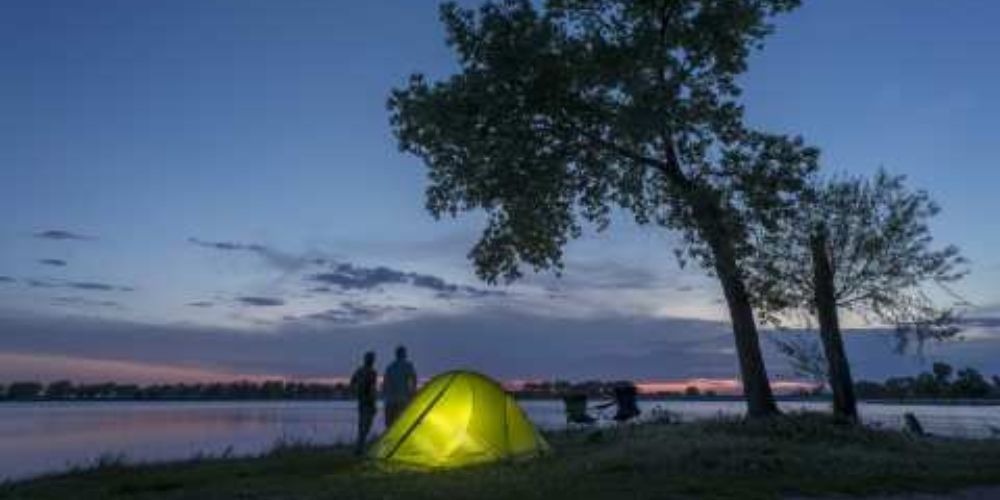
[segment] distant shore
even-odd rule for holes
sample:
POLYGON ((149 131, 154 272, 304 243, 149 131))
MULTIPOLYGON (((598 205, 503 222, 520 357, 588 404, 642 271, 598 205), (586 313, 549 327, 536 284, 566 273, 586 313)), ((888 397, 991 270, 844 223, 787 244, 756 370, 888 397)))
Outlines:
MULTIPOLYGON (((303 398, 299 397, 258 397, 232 398, 204 396, 206 397, 174 397, 152 398, 117 397, 73 398, 48 398, 44 397, 25 399, 0 399, 0 405, 6 404, 43 403, 134 402, 152 403, 165 402, 169 403, 186 402, 301 402, 354 401, 349 397, 303 398)), ((863 403, 891 405, 962 406, 1000 406, 1000 398, 866 398, 858 401, 863 403)), ((641 401, 741 402, 745 399, 740 395, 700 395, 696 396, 678 395, 657 395, 639 395, 641 401)), ((775 397, 778 402, 828 402, 831 398, 827 395, 811 395, 807 396, 787 395, 775 397)), ((546 395, 513 393, 516 398, 522 400, 534 400, 557 401, 562 399, 560 395, 546 395)))

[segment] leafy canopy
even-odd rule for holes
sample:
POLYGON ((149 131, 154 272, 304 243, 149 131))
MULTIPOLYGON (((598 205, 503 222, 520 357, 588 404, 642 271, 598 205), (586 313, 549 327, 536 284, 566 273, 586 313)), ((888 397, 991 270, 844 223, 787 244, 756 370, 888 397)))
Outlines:
POLYGON ((763 235, 748 280, 767 318, 780 323, 779 313, 791 309, 813 310, 814 288, 810 240, 818 235, 823 236, 833 272, 835 297, 838 306, 877 320, 940 335, 955 332, 943 327, 950 322, 950 314, 937 310, 927 292, 926 285, 937 284, 943 287, 965 276, 965 261, 955 246, 935 247, 928 223, 941 210, 925 191, 908 189, 903 176, 893 176, 880 170, 872 179, 846 177, 816 183, 791 217, 782 220, 779 228, 763 235))
POLYGON ((548 0, 540 10, 529 0, 490 1, 477 10, 465 10, 449 2, 441 7, 441 17, 461 70, 437 82, 415 73, 406 86, 393 91, 388 103, 400 148, 423 159, 430 169, 426 208, 437 217, 473 210, 485 210, 489 223, 470 254, 480 277, 490 282, 518 279, 523 264, 539 269, 561 269, 563 245, 580 235, 585 222, 604 230, 613 210, 624 209, 640 224, 655 223, 683 231, 687 243, 684 254, 710 267, 713 257, 706 244, 718 238, 733 241, 740 257, 753 253, 748 227, 757 224, 772 225, 790 205, 791 195, 801 188, 803 177, 816 168, 817 151, 802 144, 802 140, 752 131, 743 124, 736 77, 746 69, 748 56, 772 30, 770 17, 798 6, 797 0, 548 0))

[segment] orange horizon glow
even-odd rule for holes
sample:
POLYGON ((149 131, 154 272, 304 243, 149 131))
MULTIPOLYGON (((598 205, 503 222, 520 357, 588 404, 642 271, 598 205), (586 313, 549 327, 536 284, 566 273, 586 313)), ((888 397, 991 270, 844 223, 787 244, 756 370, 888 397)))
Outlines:
MULTIPOLYGON (((643 381, 635 383, 640 393, 650 394, 670 392, 675 393, 682 393, 689 387, 695 387, 702 393, 709 391, 715 392, 716 394, 737 395, 742 393, 742 383, 735 379, 719 379, 693 378, 679 381, 643 381)), ((780 394, 796 393, 804 390, 809 391, 816 388, 816 384, 811 382, 788 380, 770 381, 771 388, 774 392, 780 394)))
MULTIPOLYGON (((742 394, 742 384, 736 378, 688 378, 686 379, 664 380, 636 380, 635 384, 639 392, 643 394, 674 393, 683 393, 689 387, 695 387, 702 393, 710 391, 720 395, 737 395, 742 394)), ((817 387, 817 383, 798 380, 774 380, 769 383, 776 394, 794 394, 804 390, 811 391, 817 387)), ((526 384, 544 382, 544 380, 513 379, 506 381, 503 385, 510 390, 518 390, 526 384)))

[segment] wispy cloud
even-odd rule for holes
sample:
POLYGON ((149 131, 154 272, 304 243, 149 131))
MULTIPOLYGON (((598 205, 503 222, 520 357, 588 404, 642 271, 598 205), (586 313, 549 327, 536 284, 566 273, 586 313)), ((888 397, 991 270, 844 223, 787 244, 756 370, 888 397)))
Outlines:
POLYGON ((243 296, 241 297, 237 297, 237 301, 245 305, 260 307, 268 307, 281 306, 286 303, 283 299, 271 297, 247 296, 243 296))
POLYGON ((83 281, 85 282, 69 282, 64 285, 68 287, 81 290, 104 291, 113 291, 130 292, 134 291, 134 288, 126 286, 120 286, 99 282, 83 281))
POLYGON ((188 306, 192 307, 205 308, 209 308, 214 306, 214 303, 209 301, 194 301, 196 302, 192 302, 185 304, 188 306))
MULTIPOLYGON (((484 309, 468 314, 412 314, 401 321, 338 325, 321 319, 276 322, 270 335, 247 335, 245 330, 187 325, 160 325, 87 317, 31 317, 0 313, 0 331, 4 332, 2 352, 58 356, 74 356, 147 363, 174 363, 180 360, 198 366, 249 374, 278 374, 293 377, 348 375, 361 352, 374 349, 381 356, 390 356, 395 345, 406 344, 420 373, 431 374, 466 365, 498 378, 562 378, 582 380, 592 377, 656 380, 698 377, 731 378, 738 374, 730 327, 726 323, 665 318, 655 319, 617 315, 580 319, 521 314, 510 309, 484 309), (142 342, 136 342, 137 331, 142 333, 142 342)), ((858 332, 845 337, 860 378, 876 378, 913 373, 925 368, 915 359, 894 354, 892 335, 865 335, 858 332)), ((947 359, 954 364, 974 366, 989 374, 1000 372, 1000 359, 995 354, 1000 340, 986 339, 928 345, 929 359, 947 359)), ((775 373, 788 372, 784 361, 765 343, 762 347, 775 373)), ((345 312, 326 316, 342 322, 345 312)))
POLYGON ((269 265, 285 272, 294 272, 309 266, 324 265, 331 261, 327 258, 316 255, 296 255, 283 252, 261 244, 253 243, 244 243, 224 241, 209 241, 191 237, 187 241, 199 247, 226 252, 243 252, 257 255, 269 265))
POLYGON ((566 270, 559 276, 546 273, 528 275, 522 281, 527 284, 537 285, 553 291, 574 290, 646 290, 662 288, 668 284, 664 276, 659 275, 649 266, 617 261, 608 259, 598 260, 578 260, 568 263, 566 270))
POLYGON ((417 307, 376 304, 368 304, 356 301, 343 301, 337 307, 328 309, 321 312, 300 316, 285 316, 284 321, 313 320, 332 323, 340 325, 356 325, 374 322, 392 316, 396 316, 404 313, 417 311, 417 307))
POLYGON ((55 283, 49 281, 38 279, 28 278, 24 282, 27 286, 35 288, 52 288, 60 286, 55 283))
POLYGON ((444 298, 463 297, 478 298, 490 296, 504 296, 506 292, 495 290, 489 290, 451 283, 439 277, 427 274, 404 271, 383 266, 371 267, 360 266, 347 263, 335 264, 330 270, 313 274, 306 278, 311 281, 345 290, 370 290, 387 285, 407 285, 436 292, 438 297, 444 298))
POLYGON ((966 317, 961 319, 960 323, 967 326, 974 326, 992 328, 1000 328, 1000 316, 980 316, 978 317, 966 317))
POLYGON ((57 297, 52 299, 51 303, 55 305, 69 306, 89 308, 116 308, 121 306, 118 302, 109 300, 95 300, 82 297, 57 297))
POLYGON ((368 290, 383 285, 404 283, 407 278, 406 273, 382 266, 371 268, 359 267, 349 264, 338 264, 332 271, 317 273, 310 276, 310 280, 338 287, 342 289, 350 290, 354 289, 361 290, 368 290))
POLYGON ((219 242, 207 241, 192 237, 187 240, 193 244, 207 248, 226 251, 241 251, 260 252, 266 250, 266 246, 255 244, 245 244, 233 242, 219 242))
POLYGON ((53 240, 92 240, 97 238, 90 236, 81 234, 70 231, 58 229, 51 229, 34 233, 34 238, 53 240))
POLYGON ((12 277, 0 275, 0 283, 15 283, 17 279, 12 278, 12 277))
POLYGON ((66 260, 50 258, 40 259, 38 261, 40 264, 57 267, 65 267, 67 264, 66 260))
POLYGON ((504 291, 483 289, 470 286, 451 283, 440 277, 423 273, 406 271, 387 266, 365 266, 347 262, 316 252, 298 255, 284 252, 262 244, 227 241, 214 241, 190 237, 187 242, 200 247, 223 252, 237 252, 253 254, 263 259, 267 265, 286 272, 296 272, 308 269, 313 270, 305 279, 314 284, 308 291, 316 293, 327 293, 337 291, 370 291, 386 285, 403 285, 435 292, 438 298, 480 298, 506 295, 504 291))
POLYGON ((133 287, 116 285, 100 282, 92 281, 69 281, 31 278, 24 281, 27 286, 37 288, 63 288, 87 291, 112 292, 132 292, 136 290, 133 287))

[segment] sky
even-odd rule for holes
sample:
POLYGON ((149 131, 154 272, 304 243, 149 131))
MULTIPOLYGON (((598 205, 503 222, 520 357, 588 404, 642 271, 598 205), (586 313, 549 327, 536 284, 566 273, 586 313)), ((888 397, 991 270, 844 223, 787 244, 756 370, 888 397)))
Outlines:
MULTIPOLYGON (((398 151, 387 122, 386 96, 415 70, 440 78, 456 69, 432 1, 390 0, 364 2, 188 0, 166 2, 9 0, 0 4, 0 232, 0 378, 182 380, 252 377, 326 378, 344 376, 366 348, 388 355, 396 343, 408 344, 423 375, 464 365, 504 379, 554 378, 727 379, 738 373, 718 286, 696 269, 680 269, 671 254, 677 235, 635 226, 619 215, 608 232, 588 235, 568 246, 564 275, 535 274, 511 286, 491 287, 477 281, 465 256, 482 227, 481 214, 436 221, 423 209, 425 166, 398 151)), ((877 377, 914 372, 936 358, 1000 374, 1000 335, 992 318, 1000 316, 1000 233, 990 215, 1000 212, 1000 175, 993 152, 997 137, 1000 33, 993 28, 1000 4, 976 0, 808 0, 801 9, 778 20, 778 28, 742 79, 748 122, 770 131, 799 134, 822 149, 826 171, 868 174, 882 167, 931 193, 944 209, 932 227, 939 242, 958 244, 971 262, 971 275, 955 288, 971 301, 978 321, 962 342, 930 346, 923 357, 894 355, 888 336, 862 332, 847 337, 859 375, 877 377)), ((774 378, 792 376, 766 344, 774 378)))

